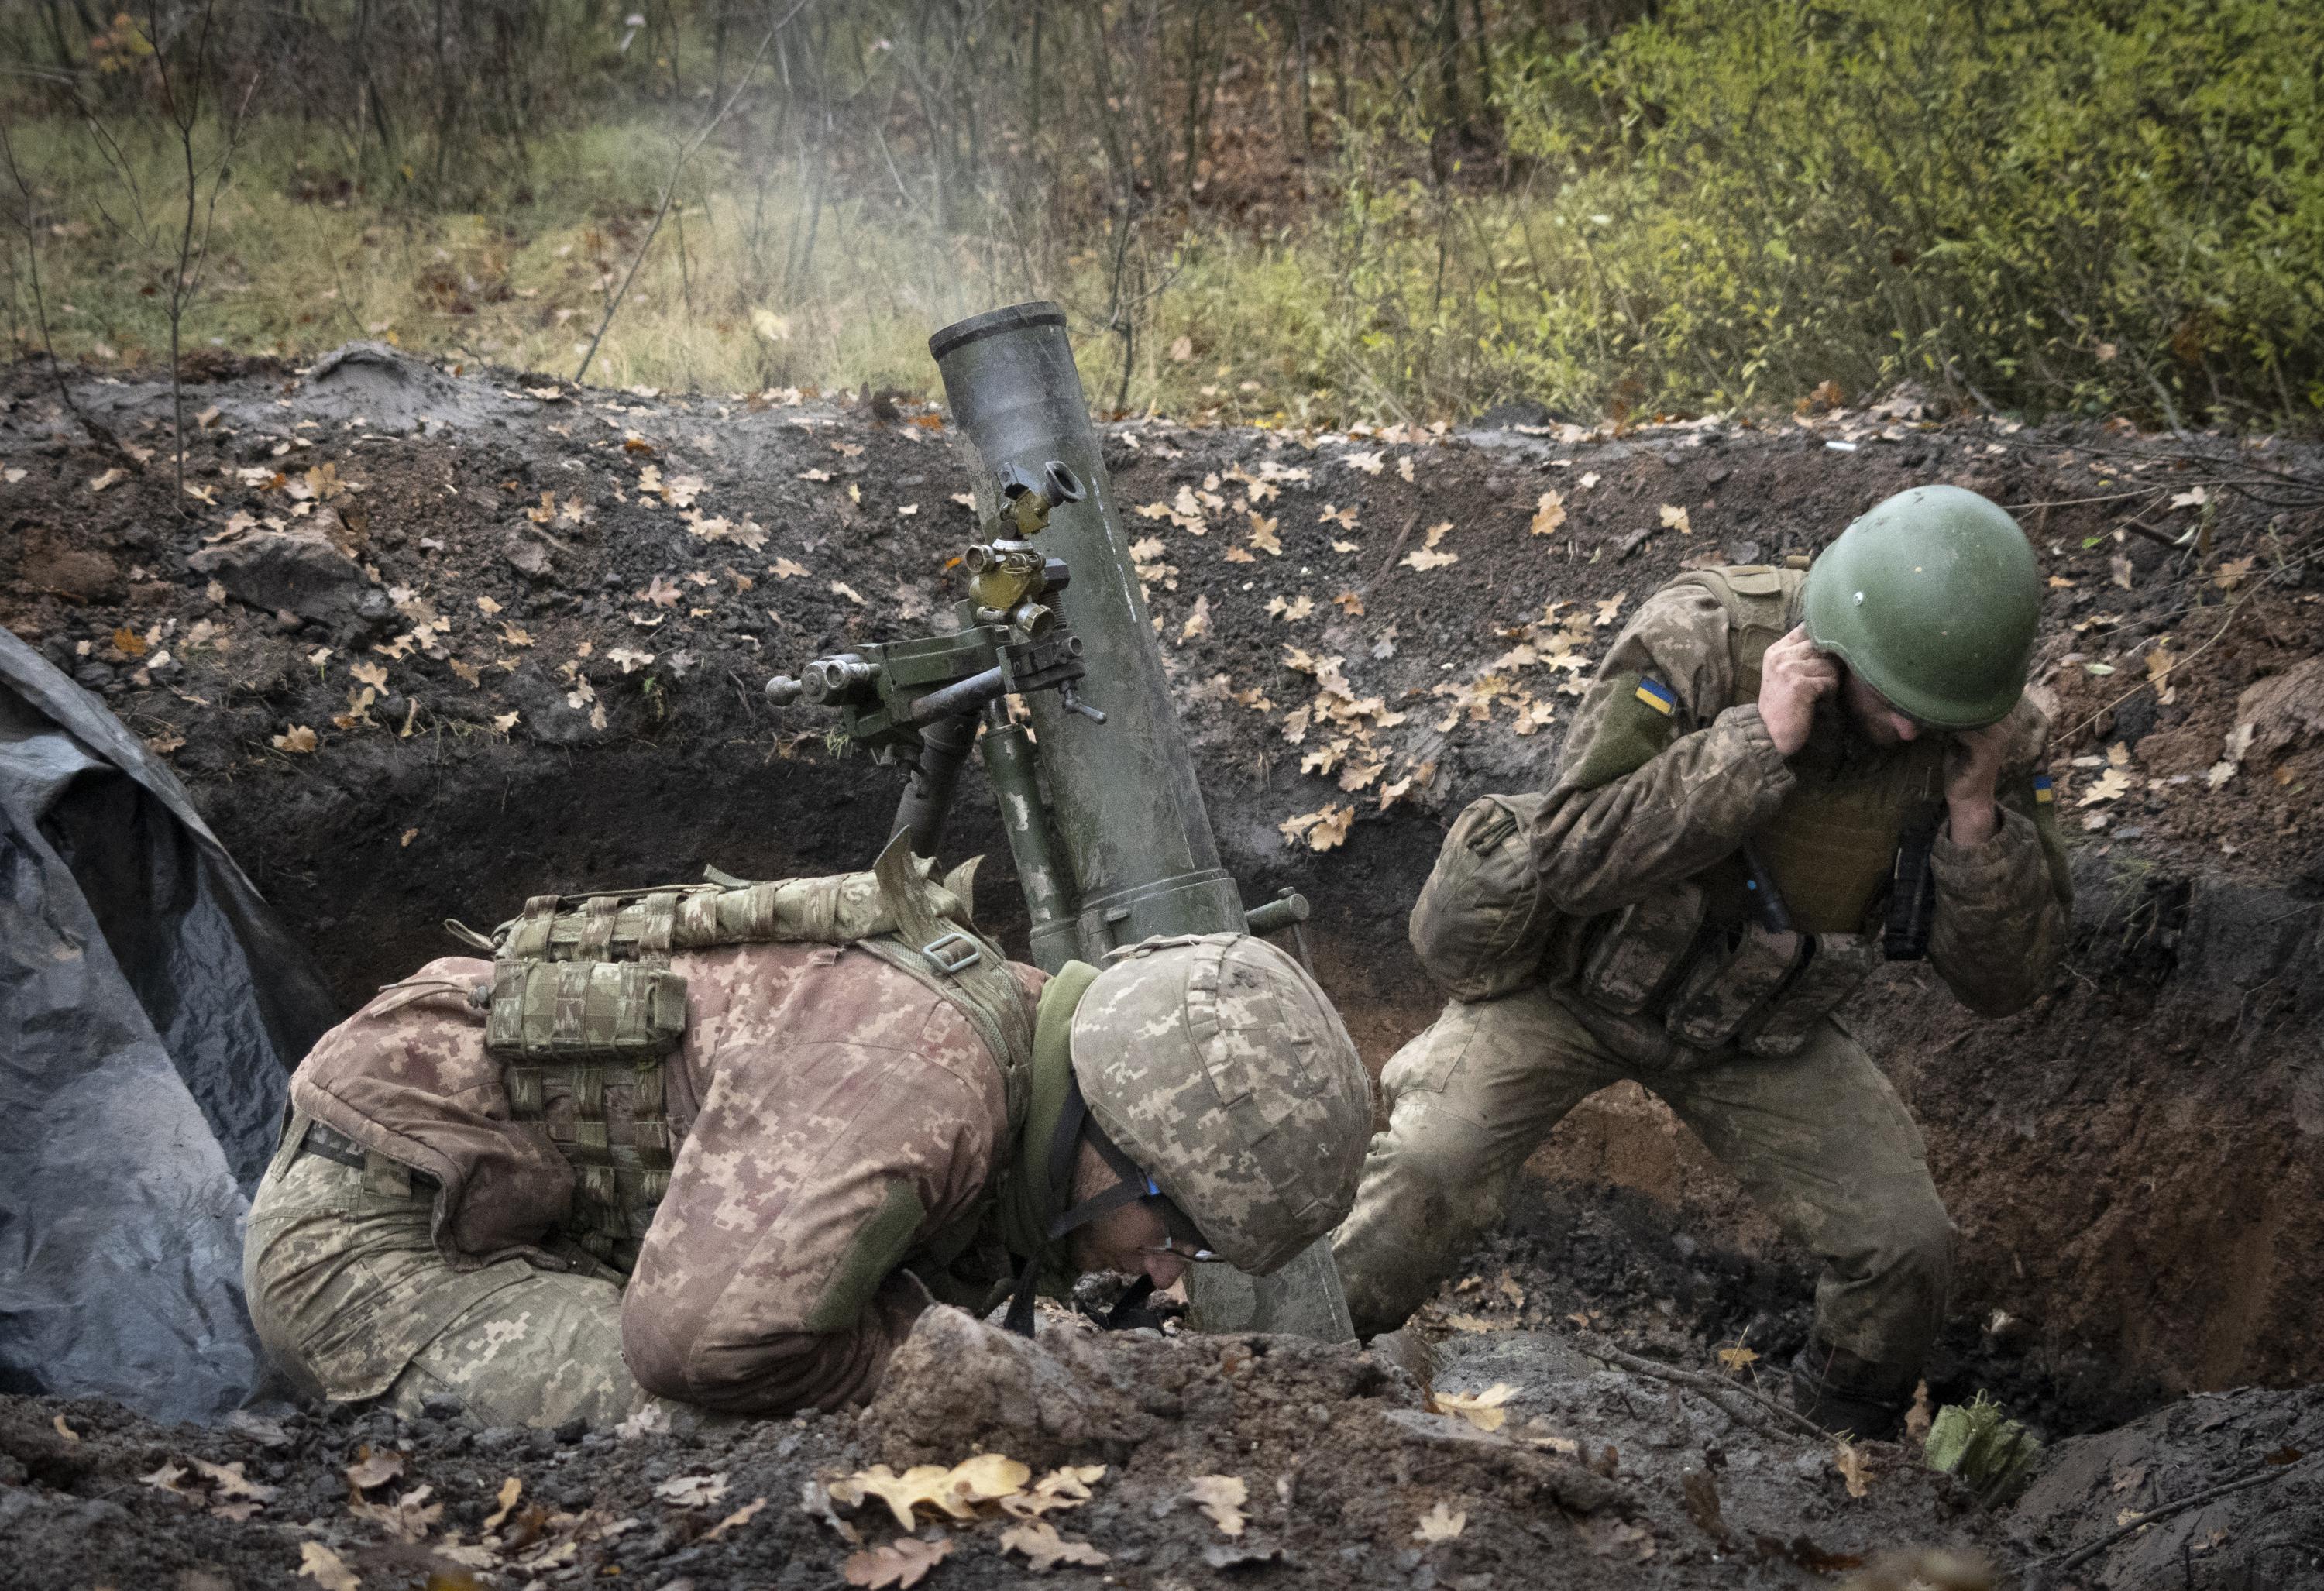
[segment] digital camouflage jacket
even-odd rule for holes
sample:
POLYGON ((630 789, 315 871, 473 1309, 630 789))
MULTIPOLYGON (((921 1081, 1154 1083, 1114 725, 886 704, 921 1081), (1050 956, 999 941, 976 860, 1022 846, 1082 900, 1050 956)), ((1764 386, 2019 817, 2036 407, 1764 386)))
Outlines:
MULTIPOLYGON (((660 1069, 674 1164, 621 1304, 622 1346, 632 1375, 648 1390, 720 1411, 759 1413, 844 1403, 864 1396, 929 1294, 904 1264, 930 1257, 942 1274, 990 1220, 989 1196, 1011 1150, 1002 1071, 966 1016, 926 985, 863 950, 799 943, 753 943, 677 952, 671 968, 687 979, 688 1018, 683 1046, 660 1069)), ((365 1147, 438 1180, 433 1237, 447 1264, 463 1269, 516 1253, 557 1268, 570 1263, 542 1249, 571 1206, 575 1172, 551 1140, 575 1132, 570 1101, 549 1100, 546 1124, 512 1122, 501 1062, 485 1053, 484 1015, 451 991, 412 1001, 384 996, 323 1037, 291 1083, 296 1108, 365 1147)), ((491 978, 491 962, 451 957, 415 975, 461 986, 491 978)), ((618 1145, 631 1126, 624 1083, 607 1081, 604 1130, 618 1145)), ((1029 1020, 1045 975, 1018 966, 1029 1020)))
MULTIPOLYGON (((1744 911, 1741 849, 1748 839, 1765 847, 1786 893, 1821 907, 1830 920, 1802 923, 1814 931, 1853 931, 1884 884, 1896 836, 1894 809, 1875 806, 1867 792, 1904 789, 1941 813, 1943 743, 1876 749, 1856 735, 1836 701, 1821 702, 1809 742, 1791 759, 1779 755, 1757 707, 1757 658, 1770 640, 1798 621, 1797 575, 1739 569, 1714 575, 1786 599, 1780 628, 1753 639, 1738 635, 1712 581, 1686 575, 1649 597, 1614 643, 1581 704, 1542 816, 1536 853, 1549 897, 1562 911, 1582 918, 1620 908, 1684 879, 1702 880, 1729 916, 1744 911)), ((1939 825, 1932 853, 1936 901, 1927 954, 1934 969, 1966 1006, 1985 1016, 2005 1015, 2027 1006, 2049 983, 2070 926, 2070 887, 2044 768, 2049 720, 2029 694, 2007 719, 2015 739, 1997 786, 1999 828, 1982 846, 1957 846, 1939 825)))

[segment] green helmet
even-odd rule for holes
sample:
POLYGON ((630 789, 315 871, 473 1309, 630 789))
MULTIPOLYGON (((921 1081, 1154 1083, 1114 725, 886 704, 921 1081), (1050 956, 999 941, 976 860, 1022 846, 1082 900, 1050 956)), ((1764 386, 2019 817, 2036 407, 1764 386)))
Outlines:
POLYGON ((1896 709, 1921 722, 1941 729, 1970 729, 1997 722, 2013 709, 2022 695, 2041 612, 2042 581, 2034 556, 2017 523, 2000 507, 1976 492, 1946 484, 1914 488, 1885 500, 1849 526, 1812 566, 1803 590, 1804 617, 1810 638, 1818 649, 1835 654, 1896 709))
POLYGON ((1193 1222, 1212 1249, 1247 1274, 1271 1273, 1339 1224, 1352 1205, 1373 1119, 1369 1081, 1354 1046, 1327 998, 1294 959, 1247 933, 1152 938, 1116 952, 1074 1007, 1071 1059, 1092 1118, 1193 1222))

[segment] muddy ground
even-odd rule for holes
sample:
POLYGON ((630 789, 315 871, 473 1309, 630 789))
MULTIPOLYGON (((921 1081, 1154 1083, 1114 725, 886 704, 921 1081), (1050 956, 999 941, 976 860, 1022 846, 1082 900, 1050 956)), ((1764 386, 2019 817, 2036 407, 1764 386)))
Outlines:
MULTIPOLYGON (((1473 794, 1542 782, 1580 677, 1631 605, 1688 563, 1812 553, 1871 501, 1915 481, 1950 480, 2017 508, 2052 587, 2037 677, 2057 704, 2057 775, 2076 849, 2077 943, 2054 991, 2018 1018, 1974 1021, 1922 971, 1892 970, 1849 1014, 1920 1117, 1960 1237, 1954 1320, 1930 1385, 1941 1403, 1988 1388, 2051 1439, 2204 1406, 2182 1393, 2324 1381, 2323 1061, 2312 1034, 2324 1001, 2322 777, 2324 452, 2309 444, 1928 418, 1909 400, 1761 427, 1694 421, 1587 435, 1536 414, 1464 432, 1313 436, 1121 423, 1106 446, 1224 854, 1251 899, 1296 885, 1313 900, 1318 970, 1377 1066, 1437 1005, 1403 943, 1403 916, 1449 818, 1473 794)), ((854 867, 885 833, 900 774, 833 753, 811 715, 769 710, 760 683, 816 653, 935 624, 971 515, 941 415, 784 392, 726 399, 595 391, 518 373, 442 372, 382 351, 301 372, 220 359, 194 387, 184 491, 171 468, 165 384, 74 377, 69 412, 44 372, 18 366, 0 384, 0 619, 83 680, 178 768, 208 816, 352 1003, 445 948, 439 920, 498 921, 539 888, 854 867)), ((1798 1580, 1798 1557, 1726 1550, 1685 1513, 1681 1471, 1746 1439, 1679 1430, 1662 1385, 1573 1366, 1558 1332, 1586 1329, 1694 1366, 1738 1342, 1778 1366, 1805 1334, 1807 1269, 1658 1105, 1618 1090, 1578 1110, 1537 1157, 1517 1210, 1421 1319, 1456 1377, 1472 1355, 1523 1393, 1508 1428, 1619 1448, 1620 1503, 1506 1467, 1565 1457, 1523 1444, 1480 1458, 1388 1420, 1419 1399, 1406 1383, 1312 1400, 1385 1422, 1357 1441, 1265 1414, 1349 1364, 1251 1372, 1249 1462, 1190 1469, 1222 1421, 1164 1420, 1072 1518, 1126 1585, 1261 1574, 1303 1583, 1556 1583, 1545 1563, 1604 1575, 1592 1518, 1633 1520, 1657 1545, 1637 1572, 1672 1585, 1798 1580), (1152 1506, 1204 1473, 1240 1473, 1294 1565, 1204 1565, 1208 1520, 1152 1506), (1464 1535, 1424 1551, 1366 1509, 1426 1510, 1439 1464, 1474 1508, 1464 1535), (1331 1453, 1333 1476, 1280 1501, 1277 1480, 1331 1453), (1358 1451, 1392 1485, 1373 1502, 1338 1460, 1358 1451)), ((306 1489, 240 1527, 208 1522, 153 1541, 154 1507, 186 1505, 117 1473, 194 1440, 78 1407, 67 1416, 107 1458, 53 1493, 58 1507, 125 1506, 124 1583, 202 1563, 231 1581, 263 1573, 235 1543, 327 1513, 314 1477, 370 1439, 412 1447, 414 1477, 481 1518, 520 1451, 559 1512, 645 1513, 600 1563, 711 1584, 835 1584, 844 1543, 798 1513, 798 1481, 883 1454, 847 1421, 599 1448, 425 1429, 396 1434, 286 1415, 289 1445, 248 1454, 306 1489), (635 1493, 657 1461, 728 1467, 733 1496, 770 1495, 764 1518, 682 1560, 694 1510, 666 1520, 635 1493)), ((2080 1534, 2033 1545, 1901 1461, 1851 1499, 1824 1449, 1753 1435, 1755 1463, 1802 1467, 1788 1490, 1739 1490, 1733 1540, 1808 1538, 1819 1554, 1951 1541, 2015 1569, 2080 1534)), ((990 854, 980 905, 1019 943, 1005 850, 973 770, 947 851, 990 854)), ((2254 1462, 2241 1417, 2173 1442, 2173 1481, 2254 1462)), ((2168 1585, 2230 1585, 2260 1569, 2225 1540, 2173 1565, 2168 1585)), ((981 1525, 932 1585, 1008 1577, 981 1525)), ((1235 1351, 1206 1341, 1155 1347, 1221 1364, 1235 1351)), ((2131 1504, 2090 1503, 2082 1534, 2131 1504)))

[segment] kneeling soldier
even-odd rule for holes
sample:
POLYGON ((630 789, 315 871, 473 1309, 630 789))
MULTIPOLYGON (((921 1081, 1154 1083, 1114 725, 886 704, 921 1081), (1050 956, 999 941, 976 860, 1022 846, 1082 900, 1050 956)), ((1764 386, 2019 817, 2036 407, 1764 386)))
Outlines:
POLYGON ((1655 1091, 1822 1265, 1812 1338, 1794 1364, 1794 1398, 1829 1427, 1879 1435, 1908 1399, 1942 1317, 1950 1229, 1916 1127, 1888 1081, 1829 1015, 1882 960, 1923 956, 1965 1004, 1986 1016, 2018 1011, 2046 987, 2070 924, 2070 885, 2043 766, 2047 720, 2023 694, 2042 584, 2023 533, 2002 510, 1969 491, 1930 486, 1891 497, 1851 526, 1808 571, 1724 567, 1681 576, 1649 598, 1613 646, 1582 704, 1548 793, 1478 801, 1455 823, 1411 923, 1415 950, 1455 998, 1382 1072, 1392 1124, 1372 1141, 1354 1213, 1333 1240, 1360 1331, 1397 1326, 1503 1209, 1514 1173, 1568 1111, 1592 1091, 1628 1078, 1655 1091))
POLYGON ((1228 934, 1153 940, 1053 976, 1011 963, 971 925, 963 873, 937 884, 898 841, 872 875, 535 901, 488 942, 493 959, 437 961, 326 1035, 296 1072, 287 1135, 254 1200, 244 1257, 248 1298, 263 1342, 308 1393, 332 1402, 378 1399, 406 1413, 447 1393, 486 1424, 615 1423, 657 1394, 725 1413, 768 1414, 862 1401, 931 1296, 982 1311, 1015 1289, 1010 1322, 1030 1330, 1032 1291, 1061 1292, 1080 1271, 1120 1271, 1167 1287, 1190 1260, 1216 1258, 1254 1274, 1277 1268, 1347 1214, 1371 1120, 1368 1081, 1333 1007, 1296 962, 1259 939, 1228 934))

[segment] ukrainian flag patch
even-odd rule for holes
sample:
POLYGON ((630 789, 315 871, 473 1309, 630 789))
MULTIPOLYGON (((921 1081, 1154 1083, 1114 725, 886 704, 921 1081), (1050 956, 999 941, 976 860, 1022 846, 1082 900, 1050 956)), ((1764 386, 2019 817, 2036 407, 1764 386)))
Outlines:
POLYGON ((2032 780, 2034 799, 2037 804, 2053 804, 2055 800, 2052 779, 2045 775, 2037 775, 2032 780))
POLYGON ((1637 699, 1658 713, 1666 716, 1672 714, 1677 704, 1674 694, 1670 689, 1655 680, 1642 677, 1635 692, 1637 699))

